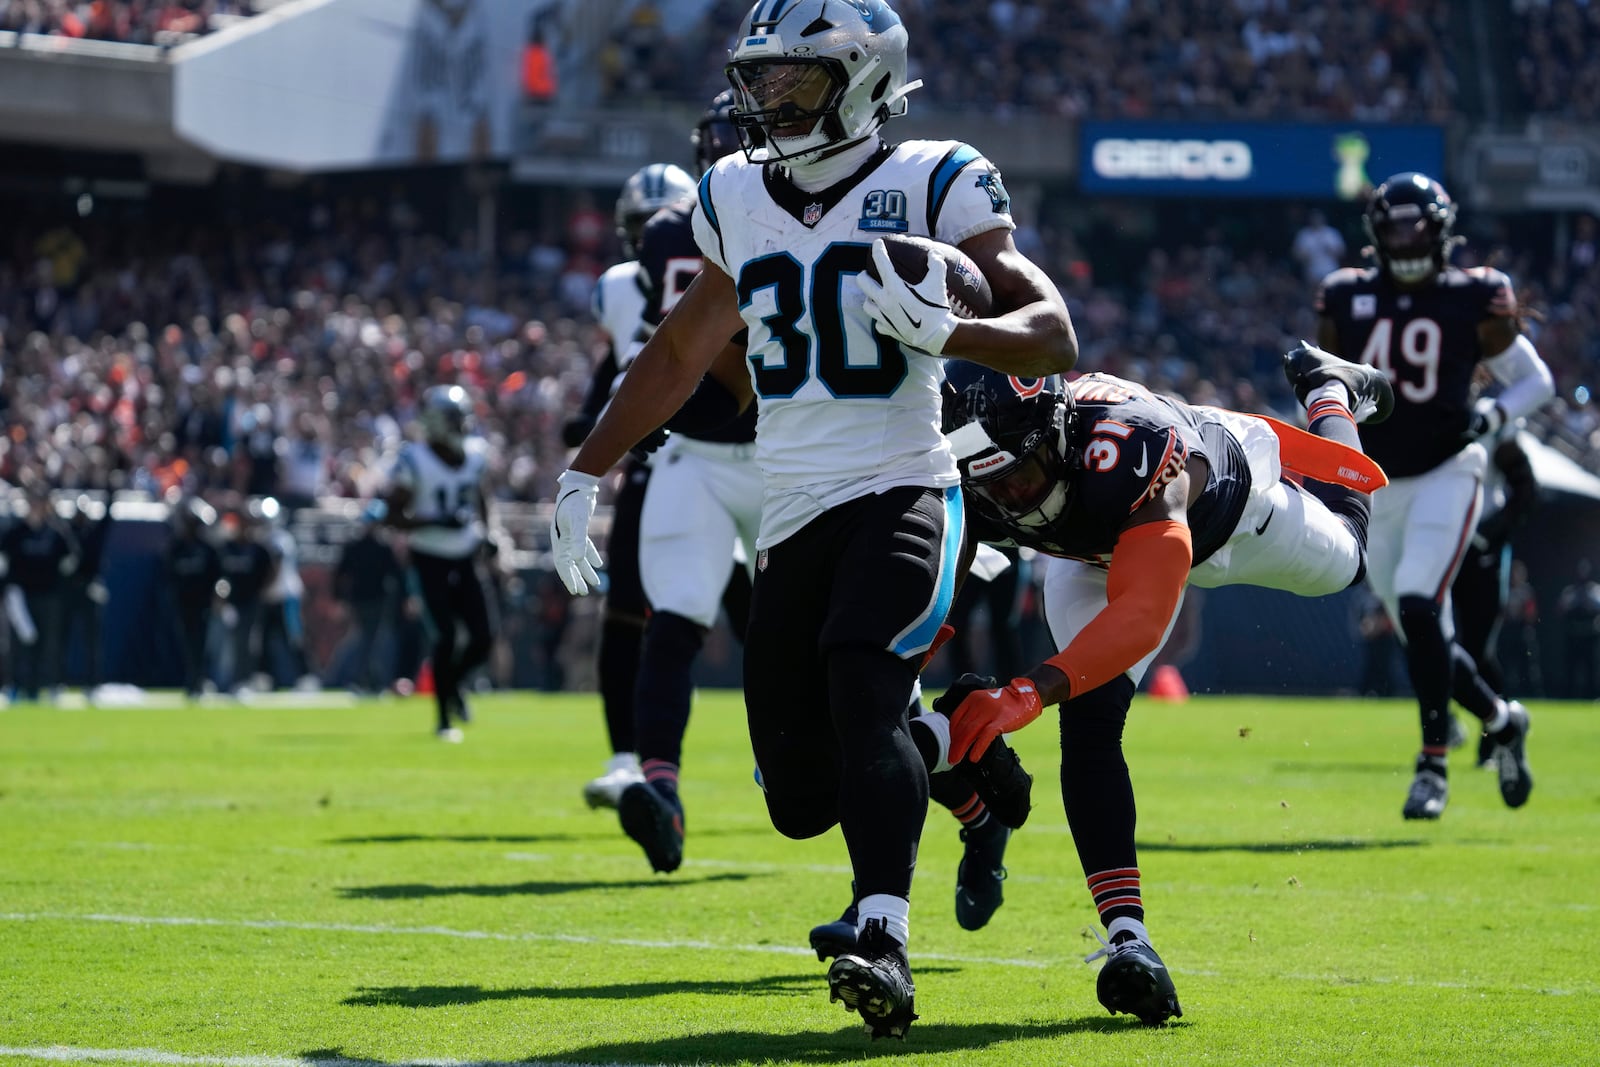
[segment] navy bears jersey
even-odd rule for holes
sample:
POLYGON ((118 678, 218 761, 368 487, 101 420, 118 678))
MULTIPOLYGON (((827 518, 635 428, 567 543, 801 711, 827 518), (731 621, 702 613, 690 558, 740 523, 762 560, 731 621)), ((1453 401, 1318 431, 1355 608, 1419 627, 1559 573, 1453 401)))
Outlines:
POLYGON ((1498 353, 1483 352, 1477 327, 1488 318, 1517 315, 1517 302, 1510 280, 1503 272, 1488 268, 1459 269, 1449 266, 1430 283, 1409 290, 1398 287, 1381 270, 1345 268, 1329 274, 1319 289, 1315 307, 1336 329, 1338 355, 1380 368, 1393 382, 1396 405, 1393 415, 1382 423, 1359 426, 1363 449, 1392 477, 1416 476, 1433 469, 1465 447, 1472 406, 1471 385, 1477 363, 1498 353))
MULTIPOLYGON (((693 231, 691 216, 694 200, 660 209, 645 225, 640 240, 641 287, 645 294, 644 319, 652 331, 683 295, 702 268, 703 259, 693 231)), ((740 416, 724 425, 713 429, 689 431, 674 428, 673 432, 701 440, 723 443, 748 443, 755 439, 758 405, 752 402, 740 416)))
POLYGON ((1158 496, 1197 456, 1208 464, 1207 485, 1187 512, 1196 565, 1204 561, 1232 536, 1252 486, 1246 456, 1236 439, 1208 411, 1153 393, 1138 384, 1097 372, 1080 377, 1071 387, 1078 415, 1077 427, 1067 447, 1081 457, 1067 507, 1051 527, 1039 529, 999 523, 991 516, 973 513, 972 530, 979 541, 1032 548, 1053 555, 1105 566, 1130 515, 1158 496))

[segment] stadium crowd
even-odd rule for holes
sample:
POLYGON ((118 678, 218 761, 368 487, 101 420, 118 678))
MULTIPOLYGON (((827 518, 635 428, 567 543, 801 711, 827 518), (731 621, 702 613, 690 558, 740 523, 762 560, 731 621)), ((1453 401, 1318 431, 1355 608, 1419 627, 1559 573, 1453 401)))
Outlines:
MULTIPOLYGON (((1190 117, 1408 121, 1440 121, 1449 117, 1457 79, 1450 60, 1449 0, 1383 0, 1374 4, 1342 6, 1299 0, 1230 0, 1224 3, 1147 0, 995 0, 977 5, 946 0, 905 0, 897 6, 915 43, 910 74, 925 81, 919 100, 951 106, 978 104, 1000 117, 1015 109, 1104 118, 1190 117)), ((633 100, 666 94, 702 100, 718 89, 728 30, 749 10, 741 0, 713 0, 700 22, 676 34, 655 4, 639 3, 603 59, 613 97, 633 100)))
POLYGON ((1600 6, 1580 0, 1512 0, 1519 17, 1520 45, 1515 51, 1517 77, 1528 113, 1585 122, 1600 120, 1600 6))
MULTIPOLYGON (((479 253, 470 234, 454 240, 421 232, 403 209, 375 222, 376 203, 348 204, 293 231, 274 223, 247 227, 220 241, 213 228, 76 226, 16 231, 0 262, 0 421, 0 479, 69 488, 218 491, 277 496, 293 506, 323 495, 370 496, 422 390, 441 381, 470 386, 494 454, 490 485, 502 501, 547 500, 564 461, 559 425, 581 398, 600 340, 586 311, 593 279, 615 250, 608 220, 583 204, 558 229, 507 234, 495 256, 479 253)), ((1129 236, 1119 216, 1107 215, 1086 232, 1024 225, 1018 243, 1052 272, 1070 303, 1083 345, 1083 364, 1226 407, 1291 414, 1295 406, 1276 367, 1284 347, 1314 332, 1310 288, 1283 250, 1212 228, 1172 235, 1129 236), (1099 278, 1103 258, 1085 249, 1115 246, 1127 260, 1122 278, 1099 278)), ((1530 252, 1496 253, 1544 320, 1529 325, 1557 378, 1570 436, 1600 450, 1596 405, 1572 402, 1577 386, 1593 387, 1600 358, 1600 274, 1593 220, 1581 220, 1566 263, 1543 263, 1530 252)), ((1460 252, 1461 262, 1479 261, 1484 250, 1475 244, 1460 252)))
POLYGON ((171 44, 218 29, 234 20, 256 14, 256 0, 0 0, 0 30, 138 44, 171 44))

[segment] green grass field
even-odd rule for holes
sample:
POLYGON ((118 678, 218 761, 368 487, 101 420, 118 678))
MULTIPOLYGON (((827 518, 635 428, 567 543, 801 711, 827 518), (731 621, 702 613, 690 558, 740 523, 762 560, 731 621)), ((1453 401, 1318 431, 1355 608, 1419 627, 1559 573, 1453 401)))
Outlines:
POLYGON ((1404 823, 1399 816, 1415 742, 1414 710, 1400 702, 1212 699, 1135 705, 1126 743, 1140 802, 1140 856, 1151 932, 1176 979, 1186 1016, 1156 1031, 1098 1007, 1086 931, 1094 916, 1059 802, 1055 729, 1045 721, 1015 740, 1038 778, 1035 814, 1011 844, 1006 902, 985 931, 963 932, 952 917, 958 828, 943 810, 931 811, 913 900, 912 955, 921 1017, 906 1042, 868 1041, 855 1017, 827 1000, 824 966, 803 948, 809 926, 836 917, 850 886, 841 838, 788 842, 771 830, 754 784, 737 694, 700 693, 686 751, 687 862, 673 877, 655 876, 610 813, 586 810, 578 792, 606 755, 595 696, 508 696, 480 700, 465 745, 439 745, 428 730, 430 709, 416 700, 321 709, 69 710, 21 707, 0 712, 0 1060, 272 1066, 307 1063, 824 1064, 890 1056, 921 1064, 1592 1064, 1600 1061, 1600 716, 1594 706, 1535 705, 1530 753, 1538 783, 1527 809, 1504 810, 1492 775, 1454 754, 1451 806, 1439 824, 1404 823))

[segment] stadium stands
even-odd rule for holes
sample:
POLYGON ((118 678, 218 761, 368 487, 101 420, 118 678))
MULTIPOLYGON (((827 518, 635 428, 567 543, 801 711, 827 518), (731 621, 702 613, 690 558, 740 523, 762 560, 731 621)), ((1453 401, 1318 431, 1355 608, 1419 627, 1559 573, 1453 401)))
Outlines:
POLYGON ((251 0, 0 0, 0 30, 84 38, 96 41, 118 41, 129 44, 173 44, 217 30, 268 5, 251 0))

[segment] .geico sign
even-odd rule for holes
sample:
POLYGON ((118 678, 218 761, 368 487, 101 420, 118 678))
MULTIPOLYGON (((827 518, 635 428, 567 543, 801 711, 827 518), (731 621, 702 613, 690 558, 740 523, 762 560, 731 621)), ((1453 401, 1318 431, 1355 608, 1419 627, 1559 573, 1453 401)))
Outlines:
POLYGON ((1193 181, 1212 180, 1235 181, 1248 179, 1252 172, 1252 154, 1249 145, 1239 140, 1184 140, 1103 138, 1095 143, 1092 150, 1092 165, 1097 176, 1109 179, 1172 179, 1193 181))

